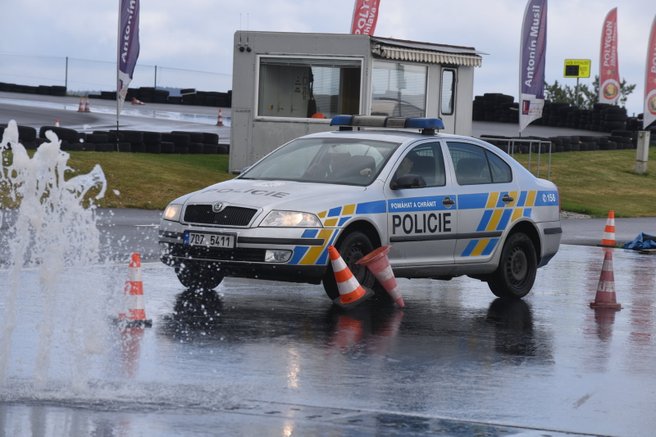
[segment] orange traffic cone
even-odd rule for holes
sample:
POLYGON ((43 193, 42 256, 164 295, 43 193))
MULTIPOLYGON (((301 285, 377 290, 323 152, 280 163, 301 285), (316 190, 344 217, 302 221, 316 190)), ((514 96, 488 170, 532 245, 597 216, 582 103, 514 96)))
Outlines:
POLYGON ((90 110, 90 106, 88 97, 84 99, 84 108, 83 112, 91 112, 90 110))
POLYGON ((85 112, 84 109, 84 98, 82 97, 80 97, 79 105, 78 107, 78 111, 76 112, 85 112))
POLYGON ((404 301, 399 291, 396 279, 389 263, 387 255, 390 249, 390 246, 383 246, 376 249, 359 260, 358 259, 357 264, 365 265, 374 275, 378 281, 385 289, 400 308, 404 308, 404 301))
POLYGON ((601 242, 601 246, 608 247, 616 247, 615 232, 615 214, 613 209, 608 212, 608 216, 603 235, 601 242))
POLYGON ((366 290, 361 286, 348 267, 334 246, 328 246, 329 256, 340 296, 333 301, 344 308, 352 307, 362 302, 372 296, 373 292, 370 290, 366 290))
POLYGON ((55 119, 55 127, 60 127, 60 121, 59 119, 55 119))
POLYGON ((119 322, 127 326, 144 326, 148 327, 152 326, 152 320, 146 319, 143 295, 143 285, 141 275, 141 259, 139 253, 135 252, 131 254, 128 270, 128 279, 125 284, 124 290, 126 301, 127 313, 119 313, 119 322))
POLYGON ((217 123, 216 125, 220 127, 224 126, 223 120, 222 111, 223 110, 219 109, 218 114, 217 123))
POLYGON ((616 302, 616 295, 614 285, 614 279, 612 257, 612 251, 609 249, 604 249, 605 254, 595 299, 596 300, 590 303, 590 307, 596 309, 607 309, 620 310, 622 306, 616 302))
POLYGON ((146 104, 135 97, 132 97, 131 102, 132 105, 143 105, 146 104))

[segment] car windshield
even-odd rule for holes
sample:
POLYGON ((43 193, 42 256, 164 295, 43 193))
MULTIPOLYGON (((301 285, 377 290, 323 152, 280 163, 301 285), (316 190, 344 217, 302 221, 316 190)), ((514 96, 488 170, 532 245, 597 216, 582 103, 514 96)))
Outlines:
POLYGON ((398 143, 362 139, 305 138, 295 140, 278 149, 240 175, 240 179, 286 180, 291 181, 328 183, 365 186, 370 184, 377 176, 394 150, 398 147, 398 143))

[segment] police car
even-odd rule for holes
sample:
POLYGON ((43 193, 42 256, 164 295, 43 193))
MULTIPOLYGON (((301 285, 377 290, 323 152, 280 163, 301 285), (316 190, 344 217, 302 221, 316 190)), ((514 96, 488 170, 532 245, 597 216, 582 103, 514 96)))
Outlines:
POLYGON ((233 179, 172 200, 163 213, 159 231, 162 261, 174 267, 179 280, 185 287, 213 289, 227 276, 313 283, 322 282, 327 295, 334 300, 339 294, 328 257, 328 246, 335 246, 361 285, 378 290, 374 276, 356 261, 379 246, 390 245, 389 260, 396 277, 445 279, 465 275, 487 282, 492 292, 499 297, 524 297, 532 288, 538 268, 546 265, 558 250, 560 242, 559 193, 554 183, 535 177, 511 157, 494 146, 474 138, 438 133, 443 127, 441 119, 364 116, 337 116, 330 122, 337 130, 303 136, 279 147, 233 179))

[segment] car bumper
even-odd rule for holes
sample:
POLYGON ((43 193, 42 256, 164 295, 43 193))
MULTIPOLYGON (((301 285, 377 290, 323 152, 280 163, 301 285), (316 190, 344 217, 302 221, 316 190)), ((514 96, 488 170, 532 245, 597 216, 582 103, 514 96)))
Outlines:
POLYGON ((265 228, 242 228, 190 227, 174 222, 162 221, 159 232, 160 258, 167 265, 178 266, 190 261, 209 264, 219 269, 226 276, 249 277, 253 278, 299 282, 317 283, 321 281, 327 266, 327 257, 322 256, 330 242, 328 238, 321 238, 319 230, 284 228, 279 229, 265 228), (202 246, 192 246, 185 243, 184 231, 230 234, 235 236, 235 246, 231 248, 218 248, 202 246), (308 257, 307 253, 317 253, 315 258, 308 257))

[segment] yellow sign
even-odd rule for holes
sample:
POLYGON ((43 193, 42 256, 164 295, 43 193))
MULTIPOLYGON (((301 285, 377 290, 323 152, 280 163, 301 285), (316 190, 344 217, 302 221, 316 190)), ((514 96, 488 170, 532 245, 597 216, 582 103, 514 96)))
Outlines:
POLYGON ((590 78, 591 60, 587 59, 565 59, 564 64, 564 78, 590 78))

